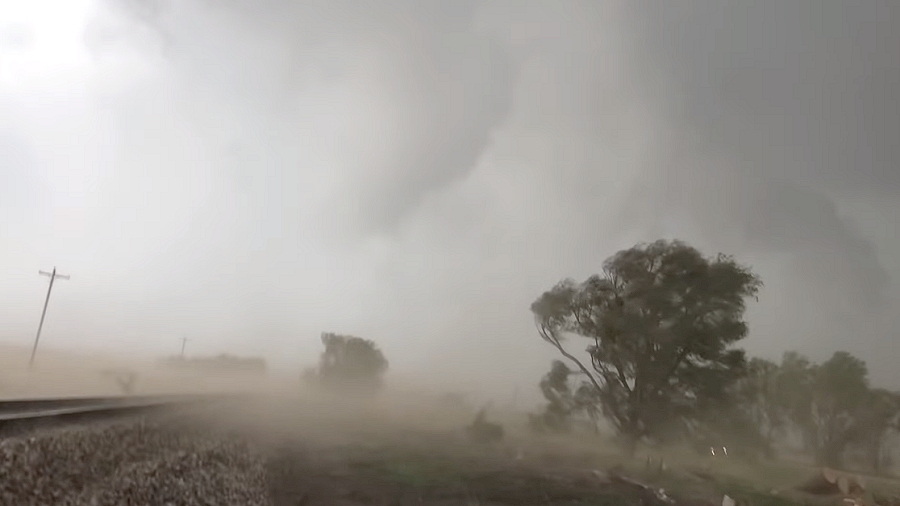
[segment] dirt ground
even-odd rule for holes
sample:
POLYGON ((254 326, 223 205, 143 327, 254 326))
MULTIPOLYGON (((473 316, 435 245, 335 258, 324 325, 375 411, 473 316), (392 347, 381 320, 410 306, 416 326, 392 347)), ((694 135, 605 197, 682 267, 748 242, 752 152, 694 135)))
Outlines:
MULTIPOLYGON (((845 504, 842 497, 811 497, 792 490, 817 470, 793 463, 750 464, 732 459, 711 459, 693 454, 649 452, 625 460, 613 444, 599 436, 583 435, 576 438, 538 437, 527 429, 525 412, 489 411, 489 419, 504 424, 505 438, 498 444, 477 444, 466 438, 463 427, 472 421, 477 406, 442 403, 441 392, 391 389, 371 401, 342 400, 303 391, 298 377, 260 377, 208 375, 161 369, 149 361, 141 363, 43 349, 33 370, 26 367, 29 350, 0 346, 0 397, 84 395, 112 395, 122 392, 104 370, 127 368, 140 373, 135 394, 243 391, 259 393, 261 401, 205 416, 207 422, 250 436, 268 454, 266 474, 269 493, 275 505, 390 505, 435 504, 492 505, 720 505, 725 494, 737 500, 737 506, 783 506, 801 504, 845 504), (646 488, 619 479, 620 475, 644 483, 646 488)), ((894 480, 869 480, 881 497, 900 496, 900 488, 894 480)))
POLYGON ((730 474, 701 463, 666 466, 664 473, 640 458, 624 459, 601 438, 566 442, 556 439, 536 438, 522 426, 509 423, 505 440, 495 444, 478 444, 469 440, 462 429, 471 419, 474 410, 441 407, 439 400, 426 398, 383 400, 360 406, 342 405, 320 398, 275 397, 236 413, 214 417, 253 434, 268 450, 267 474, 270 495, 275 506, 320 505, 568 505, 719 506, 727 493, 742 506, 841 505, 843 497, 812 497, 787 489, 773 491, 771 485, 734 476, 742 471, 732 468, 730 474))
POLYGON ((281 447, 270 461, 268 472, 271 497, 275 505, 411 505, 418 504, 441 505, 527 505, 532 504, 603 505, 666 504, 649 493, 626 486, 601 483, 590 474, 578 475, 574 473, 553 475, 525 466, 492 464, 476 459, 449 458, 438 452, 422 453, 396 447, 389 449, 358 445, 319 447, 308 444, 297 443, 281 447))
POLYGON ((582 466, 561 466, 528 458, 522 454, 523 450, 502 444, 483 446, 468 441, 461 431, 404 427, 378 426, 370 417, 370 427, 362 427, 346 421, 335 422, 331 430, 293 431, 271 418, 265 422, 270 457, 267 472, 270 494, 274 505, 449 505, 667 505, 653 493, 624 484, 613 483, 582 466))

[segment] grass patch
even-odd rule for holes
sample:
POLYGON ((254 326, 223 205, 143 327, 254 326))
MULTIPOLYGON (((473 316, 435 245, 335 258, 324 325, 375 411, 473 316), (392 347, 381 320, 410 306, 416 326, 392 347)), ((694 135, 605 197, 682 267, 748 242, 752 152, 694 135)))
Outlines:
POLYGON ((370 475, 374 478, 417 488, 422 488, 451 485, 463 483, 465 479, 461 464, 440 455, 424 455, 413 453, 390 451, 380 451, 375 454, 352 460, 349 466, 355 471, 370 475))

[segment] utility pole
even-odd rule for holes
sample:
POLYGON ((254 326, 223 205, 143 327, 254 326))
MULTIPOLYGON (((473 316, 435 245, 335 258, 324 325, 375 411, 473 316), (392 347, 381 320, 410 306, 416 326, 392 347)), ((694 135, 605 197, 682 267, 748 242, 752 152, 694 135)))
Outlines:
POLYGON ((55 265, 53 271, 49 273, 44 271, 39 271, 39 274, 50 277, 50 281, 47 293, 35 339, 29 363, 29 369, 33 366, 35 356, 39 341, 40 335, 44 321, 50 296, 55 279, 60 278, 66 280, 71 278, 67 275, 63 275, 57 274, 55 265))
POLYGON ((184 360, 184 358, 185 346, 188 339, 186 337, 182 337, 181 357, 182 360, 184 360))

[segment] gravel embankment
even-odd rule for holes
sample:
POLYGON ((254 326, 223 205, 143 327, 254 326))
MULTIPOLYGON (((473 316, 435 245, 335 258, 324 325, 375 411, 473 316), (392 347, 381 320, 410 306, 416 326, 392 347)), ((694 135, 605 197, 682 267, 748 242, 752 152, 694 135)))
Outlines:
POLYGON ((270 502, 267 491, 264 456, 242 439, 215 433, 196 426, 146 418, 136 418, 40 432, 29 436, 0 439, 0 506, 35 506, 166 506, 225 505, 268 506, 270 502))

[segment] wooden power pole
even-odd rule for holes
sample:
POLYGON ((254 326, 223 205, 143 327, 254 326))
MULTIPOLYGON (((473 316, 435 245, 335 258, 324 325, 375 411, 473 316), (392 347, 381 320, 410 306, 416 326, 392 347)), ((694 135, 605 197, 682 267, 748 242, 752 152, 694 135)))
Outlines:
POLYGON ((55 279, 60 278, 66 280, 71 278, 67 275, 57 274, 55 265, 52 272, 39 271, 39 275, 44 275, 50 277, 50 280, 48 290, 43 308, 32 351, 29 363, 29 367, 30 369, 33 365, 37 349, 42 328, 47 310, 49 300, 55 279))

